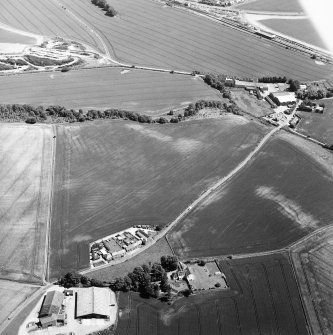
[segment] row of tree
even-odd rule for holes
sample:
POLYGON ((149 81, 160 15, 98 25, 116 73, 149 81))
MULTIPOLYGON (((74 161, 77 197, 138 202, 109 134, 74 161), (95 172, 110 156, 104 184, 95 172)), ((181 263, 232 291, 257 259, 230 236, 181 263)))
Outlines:
POLYGON ((307 99, 313 100, 317 100, 325 98, 329 98, 333 97, 333 89, 329 89, 325 90, 321 89, 315 90, 309 89, 309 90, 297 92, 297 98, 300 99, 304 100, 307 99))
POLYGON ((258 79, 258 82, 265 83, 285 83, 287 82, 287 78, 285 75, 284 77, 278 76, 269 76, 267 77, 263 77, 258 79))
POLYGON ((111 6, 108 4, 106 0, 91 0, 92 3, 97 6, 101 8, 105 11, 107 16, 113 17, 117 15, 117 11, 111 6))

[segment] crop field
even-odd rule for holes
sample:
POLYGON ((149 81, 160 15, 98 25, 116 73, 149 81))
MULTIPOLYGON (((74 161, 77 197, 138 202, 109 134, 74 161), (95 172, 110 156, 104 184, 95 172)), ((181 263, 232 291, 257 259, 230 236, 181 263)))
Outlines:
POLYGON ((0 17, 0 21, 15 28, 41 35, 49 37, 53 37, 57 36, 76 40, 87 44, 97 49, 101 49, 101 43, 94 33, 93 33, 82 24, 75 20, 54 0, 0 0, 1 10, 0 17))
POLYGON ((0 273, 1 278, 20 279, 32 281, 40 281, 43 272, 45 259, 45 251, 46 229, 48 218, 50 193, 52 177, 52 137, 53 133, 51 126, 36 127, 21 125, 12 125, 0 124, 0 163, 1 167, 0 176, 0 219, 1 231, 0 246, 1 250, 0 259, 1 268, 0 273))
POLYGON ((88 242, 116 232, 136 224, 166 224, 176 217, 187 205, 220 177, 225 175, 246 157, 267 130, 262 125, 250 122, 242 117, 230 115, 217 119, 184 122, 176 125, 143 125, 133 122, 118 121, 96 122, 90 124, 62 126, 58 126, 55 181, 53 208, 51 251, 51 268, 53 276, 57 277, 60 272, 87 267, 89 259, 88 252, 88 242))
POLYGON ((326 99, 317 102, 320 103, 324 103, 326 107, 323 114, 303 112, 298 112, 301 118, 301 120, 297 127, 297 131, 305 135, 309 135, 309 136, 318 140, 325 143, 333 144, 333 99, 326 99))
POLYGON ((108 2, 119 12, 119 16, 111 19, 89 1, 75 0, 63 0, 64 5, 68 8, 85 22, 89 22, 103 38, 114 58, 119 61, 134 64, 162 67, 190 71, 194 70, 224 73, 237 76, 249 77, 267 75, 284 75, 304 80, 314 80, 320 78, 333 77, 332 65, 319 66, 312 60, 272 44, 253 35, 238 31, 215 22, 209 19, 148 0, 113 0, 108 2))
POLYGON ((168 234, 168 239, 176 253, 182 257, 214 256, 224 254, 248 253, 281 248, 304 236, 318 228, 332 223, 333 215, 330 196, 333 192, 332 171, 330 172, 306 152, 292 144, 292 137, 287 141, 282 137, 277 137, 266 144, 260 153, 251 164, 244 169, 232 180, 194 210, 168 234))
POLYGON ((260 20, 259 22, 269 28, 275 31, 289 36, 305 42, 321 48, 325 49, 326 47, 323 41, 320 36, 317 32, 310 19, 309 18, 301 19, 280 19, 272 18, 274 19, 260 20))
POLYGON ((279 12, 303 12, 303 8, 299 0, 256 0, 254 1, 250 1, 247 3, 236 6, 238 9, 254 11, 258 11, 279 12))
POLYGON ((292 257, 297 271, 297 275, 305 302, 305 306, 311 322, 312 330, 314 334, 321 334, 328 335, 333 333, 333 285, 332 281, 333 271, 333 231, 331 227, 327 231, 319 233, 301 244, 296 246, 293 250, 292 257))
POLYGON ((1 103, 25 103, 37 105, 62 105, 68 108, 97 109, 113 107, 152 114, 183 106, 200 99, 215 100, 221 99, 219 92, 211 88, 200 79, 190 76, 183 76, 174 74, 143 71, 137 70, 122 74, 122 68, 108 68, 91 70, 49 73, 27 74, 16 76, 7 76, 1 78, 2 85, 0 91, 2 98, 1 103))
POLYGON ((0 280, 0 302, 1 306, 0 313, 0 328, 2 324, 19 305, 28 297, 35 292, 39 288, 36 286, 30 285, 12 282, 13 281, 8 281, 0 280))
POLYGON ((179 334, 216 335, 278 334, 282 335, 293 334, 307 334, 307 325, 295 279, 288 259, 282 255, 277 255, 269 258, 256 258, 244 260, 228 260, 220 263, 220 268, 226 275, 230 290, 217 290, 203 293, 176 301, 170 306, 154 300, 143 300, 134 293, 121 293, 118 301, 120 311, 116 335, 163 334, 175 335, 179 334))
POLYGON ((16 33, 10 32, 6 30, 0 28, 0 43, 18 43, 29 44, 33 44, 35 43, 35 39, 31 37, 21 35, 16 33))

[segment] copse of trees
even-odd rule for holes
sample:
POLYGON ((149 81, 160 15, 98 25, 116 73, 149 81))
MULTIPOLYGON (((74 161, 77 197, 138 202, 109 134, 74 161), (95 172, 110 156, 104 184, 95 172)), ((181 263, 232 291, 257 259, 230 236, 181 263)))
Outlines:
POLYGON ((65 288, 76 287, 88 287, 92 286, 99 287, 106 287, 109 285, 93 278, 89 278, 83 275, 79 274, 75 272, 68 272, 62 277, 58 279, 58 284, 65 287, 65 288))
POLYGON ((91 0, 91 2, 95 5, 99 7, 105 11, 107 16, 113 17, 117 15, 117 11, 111 6, 105 1, 107 0, 91 0))
POLYGON ((167 301, 170 296, 171 290, 168 279, 167 272, 177 270, 178 266, 178 259, 174 256, 161 256, 161 263, 155 263, 152 265, 145 264, 134 268, 134 270, 124 277, 118 277, 111 283, 110 288, 114 291, 124 291, 122 292, 132 291, 139 292, 143 297, 150 298, 150 297, 159 298, 160 291, 164 292, 167 301))

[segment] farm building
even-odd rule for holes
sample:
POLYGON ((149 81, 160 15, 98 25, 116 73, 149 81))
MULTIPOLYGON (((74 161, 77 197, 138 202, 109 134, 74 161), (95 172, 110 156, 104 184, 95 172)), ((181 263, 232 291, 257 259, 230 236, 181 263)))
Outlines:
POLYGON ((91 287, 89 288, 79 289, 76 295, 76 318, 85 319, 93 318, 108 319, 110 318, 110 306, 115 306, 116 304, 115 298, 111 291, 106 288, 91 287))
POLYGON ((116 241, 111 238, 107 240, 102 241, 106 249, 112 256, 113 257, 117 257, 123 255, 125 252, 125 250, 120 246, 119 245, 116 241))
POLYGON ((62 292, 56 291, 51 291, 46 294, 46 295, 42 304, 41 311, 40 309, 39 316, 39 320, 41 324, 42 328, 46 328, 50 326, 56 326, 58 321, 59 322, 63 323, 64 321, 64 315, 60 313, 64 296, 62 292))
POLYGON ((268 85, 265 83, 259 83, 246 81, 236 80, 234 82, 234 86, 237 88, 244 88, 248 90, 255 90, 258 88, 262 91, 268 91, 268 85))
POLYGON ((125 245, 125 250, 128 251, 132 250, 138 247, 142 244, 142 241, 141 240, 137 240, 137 241, 126 246, 125 245))
POLYGON ((140 229, 136 231, 136 235, 141 239, 143 240, 147 240, 149 239, 149 235, 142 230, 140 229))
POLYGON ((292 92, 274 92, 269 95, 270 99, 277 105, 279 106, 282 105, 287 105, 292 103, 296 103, 297 100, 294 93, 292 92))

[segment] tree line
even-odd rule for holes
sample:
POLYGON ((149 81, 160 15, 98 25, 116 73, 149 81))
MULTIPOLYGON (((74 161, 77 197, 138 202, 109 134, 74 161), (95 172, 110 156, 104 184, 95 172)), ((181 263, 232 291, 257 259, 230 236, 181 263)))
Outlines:
POLYGON ((112 17, 116 16, 117 15, 117 11, 111 6, 108 4, 106 0, 91 0, 92 3, 97 6, 104 10, 106 12, 105 15, 112 17))
POLYGON ((120 291, 125 292, 132 291, 140 293, 141 296, 147 298, 153 297, 158 299, 160 295, 160 291, 164 293, 162 300, 169 300, 171 297, 171 289, 168 278, 167 272, 177 270, 179 263, 177 257, 173 256, 162 256, 159 263, 157 262, 153 264, 150 263, 135 267, 134 270, 123 277, 118 277, 114 280, 108 283, 73 272, 69 272, 62 277, 58 279, 58 284, 66 288, 75 287, 87 287, 91 286, 102 287, 108 287, 114 291, 120 291))

